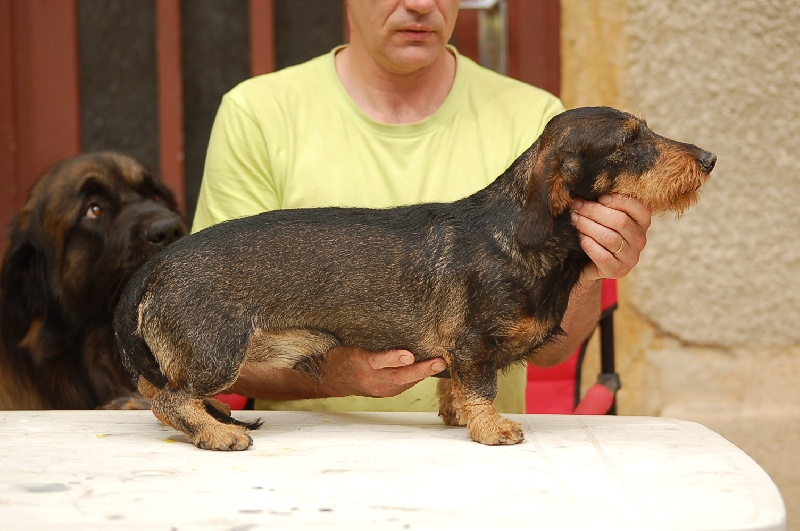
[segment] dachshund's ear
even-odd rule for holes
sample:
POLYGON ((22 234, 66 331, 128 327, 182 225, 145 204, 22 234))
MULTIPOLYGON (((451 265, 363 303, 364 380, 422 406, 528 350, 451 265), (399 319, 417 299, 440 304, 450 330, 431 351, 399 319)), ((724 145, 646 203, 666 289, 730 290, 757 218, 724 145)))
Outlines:
POLYGON ((517 236, 518 243, 524 247, 534 248, 541 246, 550 235, 553 228, 554 219, 569 208, 571 198, 569 193, 570 185, 578 166, 577 161, 573 161, 572 157, 556 158, 552 151, 537 154, 528 177, 528 192, 517 236))

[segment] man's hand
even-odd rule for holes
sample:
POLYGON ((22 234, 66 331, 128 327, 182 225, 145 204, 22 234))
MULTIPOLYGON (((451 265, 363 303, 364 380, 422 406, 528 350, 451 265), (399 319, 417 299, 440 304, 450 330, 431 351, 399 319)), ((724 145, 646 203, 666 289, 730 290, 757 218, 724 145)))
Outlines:
POLYGON ((570 204, 573 222, 578 230, 581 244, 591 261, 582 273, 580 281, 572 290, 568 306, 561 325, 566 334, 541 348, 531 360, 533 364, 542 367, 549 367, 565 361, 596 327, 600 314, 601 278, 620 278, 628 274, 638 262, 646 243, 646 233, 651 223, 651 211, 638 200, 617 194, 599 197, 599 203, 577 200, 570 204))
POLYGON ((328 396, 350 396, 391 397, 399 394, 426 378, 444 370, 447 366, 441 358, 427 360, 415 363, 413 355, 406 350, 396 350, 381 352, 372 352, 360 349, 342 347, 330 351, 326 357, 325 373, 320 383, 328 396))
POLYGON ((638 262, 646 243, 646 234, 651 222, 652 213, 645 205, 635 199, 617 194, 600 197, 597 203, 579 200, 572 201, 571 207, 573 221, 580 234, 581 246, 593 262, 584 271, 584 280, 598 280, 604 278, 616 279, 626 276, 638 262))
POLYGON ((445 370, 446 366, 443 358, 435 358, 415 363, 413 355, 406 350, 395 350, 383 352, 374 352, 361 349, 340 347, 332 350, 326 356, 323 378, 317 379, 309 375, 286 369, 276 369, 257 362, 245 364, 235 384, 227 391, 251 397, 278 400, 287 400, 349 396, 390 397, 397 395, 424 379, 445 370))

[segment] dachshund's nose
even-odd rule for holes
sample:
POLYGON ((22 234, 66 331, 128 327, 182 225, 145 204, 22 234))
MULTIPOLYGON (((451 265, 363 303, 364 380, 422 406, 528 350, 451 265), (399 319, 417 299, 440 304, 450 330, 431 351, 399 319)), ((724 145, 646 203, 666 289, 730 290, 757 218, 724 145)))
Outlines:
POLYGON ((146 237, 149 242, 157 245, 166 246, 181 238, 187 234, 186 226, 180 218, 176 216, 165 216, 155 220, 146 228, 146 237))
POLYGON ((701 155, 698 158, 698 162, 702 168, 706 173, 709 173, 714 169, 717 158, 715 154, 709 152, 703 151, 701 155))

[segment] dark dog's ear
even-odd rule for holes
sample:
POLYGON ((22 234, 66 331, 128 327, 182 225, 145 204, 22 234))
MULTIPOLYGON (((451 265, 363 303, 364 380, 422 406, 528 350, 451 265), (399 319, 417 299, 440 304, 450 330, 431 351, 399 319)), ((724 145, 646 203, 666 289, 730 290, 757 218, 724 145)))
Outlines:
POLYGON ((569 208, 571 198, 569 193, 570 185, 578 168, 577 161, 570 155, 557 159, 552 151, 539 153, 536 157, 528 177, 528 192, 524 207, 521 221, 517 234, 517 241, 522 247, 535 248, 541 246, 552 232, 554 219, 569 208))
POLYGON ((6 248, 0 272, 0 315, 2 315, 3 339, 7 344, 14 344, 23 338, 34 319, 45 314, 48 297, 47 257, 37 248, 27 227, 27 211, 22 211, 17 214, 13 223, 9 242, 6 248))

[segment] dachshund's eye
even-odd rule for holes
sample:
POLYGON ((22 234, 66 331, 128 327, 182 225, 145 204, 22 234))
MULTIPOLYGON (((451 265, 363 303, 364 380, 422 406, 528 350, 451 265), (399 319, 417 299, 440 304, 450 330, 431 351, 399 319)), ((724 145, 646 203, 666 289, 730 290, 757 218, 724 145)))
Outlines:
POLYGON ((165 200, 162 196, 157 194, 153 194, 152 199, 156 204, 163 205, 165 204, 165 200))
POLYGON ((97 203, 93 203, 89 205, 84 214, 84 218, 93 219, 102 217, 105 211, 103 207, 97 203))

